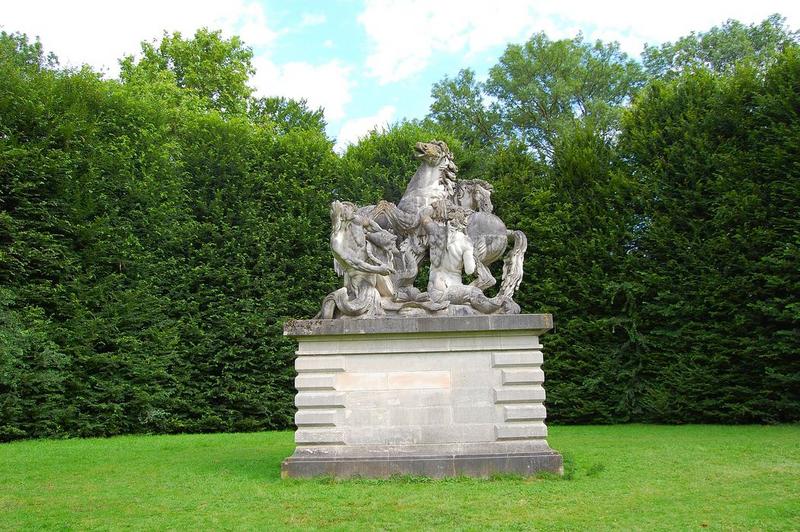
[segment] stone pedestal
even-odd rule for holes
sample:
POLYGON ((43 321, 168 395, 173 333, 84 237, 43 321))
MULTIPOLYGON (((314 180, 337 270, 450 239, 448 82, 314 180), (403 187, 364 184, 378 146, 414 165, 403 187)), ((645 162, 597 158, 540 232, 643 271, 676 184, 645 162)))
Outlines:
POLYGON ((341 320, 305 320, 286 323, 284 333, 299 340, 296 363, 296 451, 281 464, 283 477, 310 477, 324 475, 336 477, 387 477, 395 474, 440 477, 464 475, 485 477, 497 473, 531 475, 541 471, 562 472, 562 457, 548 446, 546 439, 542 354, 538 337, 552 327, 551 315, 495 315, 489 316, 341 320))

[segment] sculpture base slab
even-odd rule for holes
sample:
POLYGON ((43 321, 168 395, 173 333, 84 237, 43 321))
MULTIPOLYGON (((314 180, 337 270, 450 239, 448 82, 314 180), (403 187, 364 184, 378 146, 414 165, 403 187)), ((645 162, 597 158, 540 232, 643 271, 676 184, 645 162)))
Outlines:
POLYGON ((332 476, 338 478, 361 477, 383 478, 395 475, 426 476, 436 478, 455 476, 488 477, 495 474, 515 474, 529 476, 544 471, 558 474, 562 472, 562 457, 547 445, 541 347, 537 337, 552 327, 551 315, 496 315, 488 316, 342 320, 306 320, 286 323, 285 333, 298 339, 296 388, 296 451, 282 463, 282 477, 332 476))
POLYGON ((399 456, 380 458, 369 457, 357 458, 321 459, 291 457, 282 462, 281 477, 310 478, 324 476, 339 478, 366 477, 371 478, 386 478, 397 475, 439 478, 463 476, 487 478, 497 474, 508 474, 531 476, 541 472, 563 474, 562 456, 554 451, 525 454, 507 454, 436 456, 399 456))

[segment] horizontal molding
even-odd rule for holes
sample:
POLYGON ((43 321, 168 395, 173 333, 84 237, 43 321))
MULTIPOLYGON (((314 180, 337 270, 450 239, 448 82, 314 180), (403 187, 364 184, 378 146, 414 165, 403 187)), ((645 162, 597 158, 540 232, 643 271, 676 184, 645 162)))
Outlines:
POLYGON ((301 337, 297 352, 298 358, 312 356, 333 357, 343 355, 406 354, 477 353, 519 351, 541 348, 537 336, 526 334, 497 333, 490 331, 463 336, 401 335, 371 335, 351 337, 341 337, 312 340, 308 337, 301 337))
POLYGON ((336 374, 332 372, 331 373, 311 374, 306 373, 298 375, 295 379, 295 388, 300 391, 311 390, 334 390, 336 382, 336 374))
POLYGON ((542 365, 543 357, 541 350, 531 350, 518 350, 503 352, 495 352, 492 356, 492 363, 493 367, 504 367, 535 366, 542 365))
POLYGON ((504 421, 525 421, 542 420, 546 419, 546 407, 542 404, 538 404, 534 405, 511 405, 503 407, 504 417, 504 421))
POLYGON ((532 423, 530 424, 511 424, 495 425, 495 432, 498 440, 508 440, 531 439, 545 438, 547 435, 547 427, 542 423, 532 423))
POLYGON ((325 444, 344 444, 344 431, 336 429, 320 428, 299 428, 295 433, 295 443, 302 445, 325 444))
POLYGON ((341 356, 315 356, 299 355, 295 361, 295 368, 298 373, 309 372, 340 372, 345 370, 345 357, 341 356))
POLYGON ((530 384, 540 384, 544 382, 544 372, 538 368, 533 369, 505 369, 501 370, 501 382, 505 385, 530 384))
POLYGON ((327 392, 323 391, 317 392, 310 392, 302 391, 295 395, 295 405, 299 408, 330 407, 344 407, 345 394, 342 392, 327 392))
POLYGON ((351 320, 337 319, 288 320, 284 325, 284 334, 301 339, 330 336, 346 336, 397 335, 422 334, 426 335, 443 334, 450 336, 466 333, 481 333, 485 331, 508 333, 518 332, 540 334, 545 332, 553 327, 552 314, 500 314, 488 315, 426 317, 404 317, 400 319, 373 318, 351 320))
POLYGON ((325 410, 312 409, 308 410, 299 410, 295 415, 295 423, 298 427, 307 426, 335 426, 336 422, 337 410, 325 410))
POLYGON ((532 403, 544 401, 546 397, 544 388, 540 386, 515 386, 506 388, 494 388, 494 399, 496 404, 511 403, 532 403))

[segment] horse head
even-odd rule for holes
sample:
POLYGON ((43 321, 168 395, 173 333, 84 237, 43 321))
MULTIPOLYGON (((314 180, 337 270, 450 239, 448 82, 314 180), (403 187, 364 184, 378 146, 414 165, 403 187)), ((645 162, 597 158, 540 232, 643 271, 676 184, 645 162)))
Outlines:
POLYGON ((491 194, 493 190, 493 186, 489 183, 480 179, 458 181, 455 202, 461 206, 467 208, 480 212, 491 213, 493 210, 493 205, 491 201, 491 194))
POLYGON ((443 177, 454 180, 458 169, 453 160, 453 155, 446 143, 442 141, 433 140, 429 142, 417 142, 415 145, 415 156, 423 162, 423 164, 440 169, 444 173, 443 177))

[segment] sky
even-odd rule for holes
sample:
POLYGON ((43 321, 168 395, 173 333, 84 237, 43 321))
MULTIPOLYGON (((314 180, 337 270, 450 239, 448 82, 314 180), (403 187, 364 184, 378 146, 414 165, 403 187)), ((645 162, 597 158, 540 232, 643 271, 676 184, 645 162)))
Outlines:
POLYGON ((250 82, 258 95, 304 98, 312 108, 323 107, 329 133, 339 152, 376 127, 380 128, 404 118, 423 118, 431 104, 430 91, 433 83, 471 67, 482 78, 497 61, 507 44, 525 42, 532 34, 543 30, 551 39, 570 38, 581 32, 587 40, 617 41, 625 52, 638 59, 645 44, 655 45, 735 19, 747 24, 757 23, 774 13, 782 14, 791 29, 800 29, 800 0, 669 1, 485 0, 205 0, 70 1, 0 0, 0 29, 40 37, 45 49, 55 53, 64 67, 88 64, 112 79, 119 74, 118 59, 139 52, 141 41, 159 41, 164 31, 190 36, 200 27, 222 30, 224 36, 239 35, 253 50, 256 73, 250 82))

